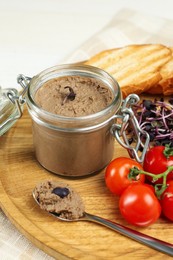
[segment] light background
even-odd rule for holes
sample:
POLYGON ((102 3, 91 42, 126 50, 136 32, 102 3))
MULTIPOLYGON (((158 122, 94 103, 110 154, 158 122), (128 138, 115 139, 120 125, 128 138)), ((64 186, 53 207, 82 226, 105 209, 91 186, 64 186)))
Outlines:
POLYGON ((18 74, 22 73, 29 76, 33 76, 44 69, 62 62, 72 53, 78 48, 89 38, 99 31, 110 22, 112 18, 115 18, 117 13, 124 8, 128 8, 146 13, 147 14, 168 18, 173 18, 173 1, 171 0, 95 0, 0 0, 0 85, 5 88, 10 87, 16 87, 16 78, 18 74))
MULTIPOLYGON (((78 52, 76 52, 90 38, 94 40, 97 33, 102 30, 113 21, 116 27, 116 17, 125 9, 130 9, 141 13, 150 17, 148 20, 141 17, 139 25, 138 22, 139 15, 129 18, 133 21, 131 29, 134 25, 138 28, 133 36, 139 42, 145 40, 150 33, 157 32, 156 38, 164 39, 173 46, 173 23, 160 18, 173 19, 173 0, 73 0, 0 0, 0 85, 5 88, 10 87, 18 88, 16 81, 17 75, 21 73, 31 77, 43 70, 53 65, 60 64, 76 53, 75 57, 79 57, 78 52), (140 31, 141 26, 144 31, 140 31)), ((47 260, 51 258, 39 250, 28 241, 9 221, 0 209, 0 260, 28 259, 47 260)), ((123 17, 123 22, 118 31, 114 30, 104 34, 111 37, 111 46, 118 43, 125 42, 130 42, 131 38, 126 37, 126 32, 131 32, 129 28, 122 27, 128 25, 127 17, 123 17), (110 34, 115 32, 124 39, 117 39, 115 35, 110 34)), ((85 45, 85 51, 87 46, 85 45)))

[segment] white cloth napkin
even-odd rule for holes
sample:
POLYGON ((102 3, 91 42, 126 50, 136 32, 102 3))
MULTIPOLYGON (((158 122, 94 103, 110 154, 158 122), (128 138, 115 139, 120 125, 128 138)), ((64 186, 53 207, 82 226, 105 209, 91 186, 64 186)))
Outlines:
MULTIPOLYGON (((164 44, 168 46, 173 46, 173 39, 172 35, 173 29, 173 21, 151 16, 146 15, 132 10, 127 9, 123 9, 112 19, 110 23, 93 37, 86 42, 69 57, 64 61, 67 63, 77 62, 79 61, 86 60, 93 55, 105 49, 113 48, 135 43, 135 44, 150 43, 160 43, 164 44)), ((53 259, 37 248, 16 229, 7 218, 0 209, 0 260, 9 260, 20 259, 29 260, 33 259, 42 260, 49 260, 53 259)))
POLYGON ((128 9, 123 9, 111 20, 109 24, 94 36, 86 42, 69 57, 65 61, 68 63, 83 61, 88 59, 97 53, 104 50, 123 46, 133 44, 156 43, 163 44, 169 46, 173 46, 173 20, 165 19, 152 16, 132 10, 128 9))

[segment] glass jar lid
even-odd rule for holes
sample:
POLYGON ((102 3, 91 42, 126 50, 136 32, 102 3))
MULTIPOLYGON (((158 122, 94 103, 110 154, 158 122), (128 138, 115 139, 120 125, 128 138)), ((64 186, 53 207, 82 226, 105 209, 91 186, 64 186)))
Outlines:
POLYGON ((16 89, 8 88, 2 89, 2 87, 0 87, 0 136, 2 135, 9 130, 14 123, 21 117, 22 113, 21 108, 22 110, 22 106, 20 104, 19 106, 18 96, 19 98, 19 93, 16 89))

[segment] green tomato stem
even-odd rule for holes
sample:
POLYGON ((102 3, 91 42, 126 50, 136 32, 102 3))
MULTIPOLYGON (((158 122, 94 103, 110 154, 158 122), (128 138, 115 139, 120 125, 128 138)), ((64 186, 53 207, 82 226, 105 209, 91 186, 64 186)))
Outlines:
POLYGON ((168 144, 164 146, 166 147, 165 148, 163 152, 164 155, 167 159, 171 156, 173 156, 173 147, 169 147, 171 146, 168 144))
POLYGON ((155 180, 159 179, 163 177, 164 181, 164 183, 166 183, 166 179, 165 176, 166 178, 168 174, 172 171, 173 171, 173 166, 168 166, 167 170, 165 172, 155 175, 157 174, 153 174, 149 172, 147 172, 143 170, 137 170, 139 174, 144 174, 150 176, 155 180))
POLYGON ((155 175, 157 174, 153 174, 149 172, 143 171, 145 170, 140 170, 135 167, 131 169, 129 174, 129 178, 133 178, 138 175, 140 174, 144 174, 149 176, 152 177, 154 182, 161 178, 163 178, 163 183, 161 184, 155 185, 155 192, 157 197, 160 198, 162 194, 165 190, 167 187, 167 182, 166 184, 167 179, 167 175, 172 171, 173 171, 173 166, 168 166, 167 170, 165 172, 155 175), (160 187, 160 188, 157 187, 161 186, 160 187))

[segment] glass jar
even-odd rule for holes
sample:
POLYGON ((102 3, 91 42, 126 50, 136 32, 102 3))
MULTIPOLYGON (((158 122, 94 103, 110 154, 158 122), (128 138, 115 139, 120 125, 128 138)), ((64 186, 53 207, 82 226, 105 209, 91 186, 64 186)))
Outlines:
POLYGON ((44 71, 32 79, 30 82, 26 99, 29 112, 33 120, 33 137, 36 156, 41 165, 52 172, 65 176, 72 176, 74 177, 88 175, 97 172, 106 166, 112 158, 114 147, 114 139, 110 132, 111 125, 113 124, 112 119, 113 115, 117 112, 121 104, 121 95, 119 86, 115 80, 105 72, 93 67, 73 65, 62 65, 44 71), (94 114, 77 117, 68 117, 50 113, 38 107, 35 101, 35 95, 38 89, 46 82, 51 79, 63 77, 66 76, 76 76, 84 78, 93 78, 102 82, 110 89, 113 94, 113 100, 110 105, 101 111, 94 114))
POLYGON ((19 75, 18 82, 25 89, 18 99, 18 103, 26 102, 29 113, 32 119, 33 137, 36 158, 42 166, 53 173, 67 177, 80 177, 90 175, 99 171, 105 167, 112 159, 114 151, 114 137, 130 152, 131 156, 135 157, 138 161, 143 160, 143 156, 138 158, 139 140, 141 145, 141 134, 146 135, 144 147, 144 154, 148 144, 149 138, 146 133, 140 129, 134 117, 131 107, 131 105, 137 101, 135 95, 133 95, 122 102, 120 87, 114 78, 104 71, 95 67, 84 65, 71 64, 69 65, 60 65, 45 70, 32 78, 19 75), (51 113, 44 110, 38 105, 35 99, 36 92, 42 87, 44 83, 52 79, 70 76, 76 76, 89 79, 93 79, 103 83, 111 92, 113 96, 113 100, 107 107, 96 113, 84 116, 74 117, 69 117, 51 113), (131 122, 134 127, 138 137, 137 146, 131 147, 126 136, 125 131, 129 121, 131 122), (117 123, 117 117, 121 121, 121 125, 117 123), (117 114, 121 109, 121 115, 117 114))

